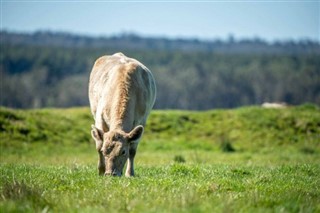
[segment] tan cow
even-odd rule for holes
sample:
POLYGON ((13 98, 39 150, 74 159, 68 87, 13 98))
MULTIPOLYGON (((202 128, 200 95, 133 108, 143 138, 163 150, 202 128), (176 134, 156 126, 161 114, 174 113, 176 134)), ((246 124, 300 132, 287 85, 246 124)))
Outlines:
POLYGON ((129 58, 120 52, 110 56, 103 56, 96 60, 90 75, 89 88, 89 98, 91 111, 95 120, 95 125, 92 125, 91 135, 95 141, 97 150, 99 154, 98 169, 100 175, 106 175, 121 176, 125 163, 127 162, 126 176, 134 176, 134 159, 139 141, 143 133, 147 118, 154 104, 156 95, 156 88, 153 76, 149 69, 135 59, 129 58))

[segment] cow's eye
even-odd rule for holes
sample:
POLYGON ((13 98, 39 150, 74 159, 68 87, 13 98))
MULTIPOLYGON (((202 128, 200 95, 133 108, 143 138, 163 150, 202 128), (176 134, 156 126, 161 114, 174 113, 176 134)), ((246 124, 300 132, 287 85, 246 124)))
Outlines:
POLYGON ((108 155, 111 153, 114 148, 114 144, 111 144, 105 148, 105 154, 108 155))
POLYGON ((120 135, 117 134, 113 136, 113 141, 117 141, 120 140, 120 135))
POLYGON ((121 155, 125 155, 126 153, 126 151, 124 150, 122 150, 121 155))

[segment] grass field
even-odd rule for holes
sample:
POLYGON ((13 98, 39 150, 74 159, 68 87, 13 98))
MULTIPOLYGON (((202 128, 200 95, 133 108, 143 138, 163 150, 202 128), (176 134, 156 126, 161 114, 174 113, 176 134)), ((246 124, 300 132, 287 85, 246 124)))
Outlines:
POLYGON ((97 175, 96 163, 98 157, 90 133, 90 126, 93 121, 88 108, 26 110, 14 110, 0 107, 0 137, 1 153, 0 212, 320 212, 320 109, 312 104, 284 109, 265 109, 257 107, 247 107, 230 110, 215 110, 202 112, 186 111, 153 111, 148 121, 145 133, 139 146, 136 158, 136 176, 132 178, 101 177, 97 175))

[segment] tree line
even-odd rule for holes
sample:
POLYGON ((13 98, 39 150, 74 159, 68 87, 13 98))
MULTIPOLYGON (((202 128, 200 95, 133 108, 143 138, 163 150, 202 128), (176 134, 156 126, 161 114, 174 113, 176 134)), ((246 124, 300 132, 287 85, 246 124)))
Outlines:
POLYGON ((86 106, 88 102, 87 91, 89 74, 96 58, 103 55, 121 52, 142 62, 153 72, 157 83, 158 93, 155 107, 161 109, 183 109, 202 110, 214 108, 231 108, 246 105, 253 105, 265 102, 284 102, 294 105, 310 102, 320 105, 320 44, 313 41, 294 41, 276 42, 272 44, 259 39, 236 41, 232 39, 224 41, 207 41, 158 38, 145 38, 134 35, 124 35, 97 38, 60 33, 45 32, 30 34, 23 34, 7 32, 1 32, 1 54, 0 58, 1 92, 1 105, 10 107, 23 108, 86 106))

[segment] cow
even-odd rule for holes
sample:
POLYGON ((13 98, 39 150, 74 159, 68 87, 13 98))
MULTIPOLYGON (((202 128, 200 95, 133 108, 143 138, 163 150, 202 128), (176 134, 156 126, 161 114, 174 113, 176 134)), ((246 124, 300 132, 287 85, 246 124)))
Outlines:
POLYGON ((149 69, 137 60, 127 57, 121 53, 103 56, 97 59, 95 62, 90 75, 88 92, 91 111, 95 122, 91 127, 91 135, 94 140, 99 155, 98 166, 99 175, 111 176, 121 176, 126 162, 127 162, 126 173, 126 177, 134 176, 134 160, 137 150, 138 144, 144 131, 144 128, 149 114, 155 102, 156 94, 156 87, 153 75, 149 69))

